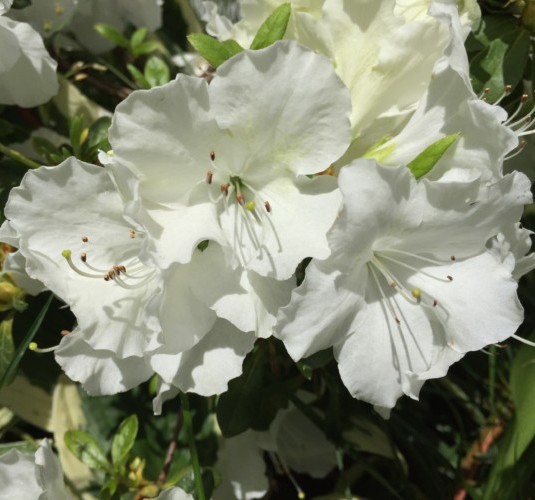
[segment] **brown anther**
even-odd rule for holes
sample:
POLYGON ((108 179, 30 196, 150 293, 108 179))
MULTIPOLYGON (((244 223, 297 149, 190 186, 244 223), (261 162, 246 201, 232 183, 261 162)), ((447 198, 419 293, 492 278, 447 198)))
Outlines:
POLYGON ((236 199, 242 206, 245 202, 245 199, 243 195, 241 193, 236 195, 236 199))
POLYGON ((209 170, 206 175, 206 182, 211 185, 213 177, 213 172, 209 170))
POLYGON ((527 102, 529 98, 528 94, 522 94, 521 98, 520 96, 520 101, 521 103, 525 103, 527 102))
POLYGON ((220 189, 222 193, 226 196, 228 196, 229 188, 229 184, 227 183, 225 184, 221 184, 220 189))
POLYGON ((83 263, 84 261, 84 264, 87 260, 87 254, 84 252, 83 252, 80 257, 83 263))
POLYGON ((86 236, 82 236, 82 242, 87 243, 88 241, 88 237, 86 236))
POLYGON ((61 336, 65 336, 71 333, 71 331, 66 329, 62 330, 61 330, 60 334, 61 336))
POLYGON ((401 324, 401 322, 399 318, 395 317, 395 320, 397 324, 401 324))
POLYGON ((136 233, 135 229, 130 229, 129 234, 130 238, 135 238, 137 233, 136 233))
POLYGON ((268 213, 271 213, 271 206, 269 202, 270 201, 265 201, 264 204, 265 208, 268 213))
POLYGON ((213 151, 210 151, 210 157, 211 161, 215 161, 216 156, 215 155, 215 151, 211 150, 213 151))
POLYGON ((119 275, 121 273, 126 273, 126 269, 124 265, 116 265, 118 266, 114 266, 114 271, 119 275))
POLYGON ((396 288, 397 284, 396 282, 392 282, 389 284, 391 288, 396 288))
POLYGON ((456 261, 456 258, 453 254, 450 258, 451 261, 456 261))
POLYGON ((433 301, 433 307, 436 307, 438 304, 438 302, 435 298, 433 301))
POLYGON ((110 273, 108 273, 104 275, 104 280, 106 281, 110 281, 111 277, 110 278, 110 273))
POLYGON ((450 281, 453 281, 453 277, 451 275, 447 275, 447 279, 450 281))
POLYGON ((486 94, 489 93, 491 89, 489 88, 491 87, 487 87, 482 91, 486 94))
POLYGON ((508 84, 509 85, 505 85, 504 90, 505 93, 507 94, 511 93, 512 89, 512 86, 508 84))

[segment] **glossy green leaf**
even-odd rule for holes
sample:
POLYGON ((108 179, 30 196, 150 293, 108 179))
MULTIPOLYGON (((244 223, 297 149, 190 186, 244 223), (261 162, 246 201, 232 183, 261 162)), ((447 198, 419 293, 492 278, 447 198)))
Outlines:
POLYGON ((198 53, 207 60, 209 64, 216 68, 230 58, 244 50, 235 40, 228 40, 223 43, 208 35, 195 33, 188 36, 188 40, 198 53))
POLYGON ((144 75, 138 68, 131 64, 127 64, 127 68, 131 75, 139 86, 143 88, 148 89, 150 88, 150 84, 147 80, 144 75))
POLYGON ((138 419, 135 414, 126 418, 121 424, 117 432, 113 438, 111 449, 112 462, 115 466, 124 464, 127 458, 129 453, 133 446, 138 432, 138 419))
POLYGON ((110 469, 110 465, 102 449, 96 440, 86 432, 79 430, 71 430, 66 432, 64 439, 66 445, 73 454, 82 462, 92 469, 105 471, 110 469))
POLYGON ((250 49, 255 50, 261 49, 271 45, 284 37, 287 28, 291 13, 291 3, 284 3, 275 9, 272 13, 260 27, 251 44, 250 49))
POLYGON ((449 148, 456 141, 460 134, 459 132, 455 134, 449 135, 437 141, 429 146, 413 160, 406 165, 417 179, 429 173, 436 164, 442 157, 449 148))

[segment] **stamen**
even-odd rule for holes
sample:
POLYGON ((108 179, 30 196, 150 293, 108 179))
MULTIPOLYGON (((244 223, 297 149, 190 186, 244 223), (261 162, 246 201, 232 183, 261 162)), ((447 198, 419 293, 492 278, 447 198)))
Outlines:
POLYGON ((456 261, 456 258, 453 254, 450 258, 451 261, 456 261))
MULTIPOLYGON (((381 251, 380 256, 383 258, 396 263, 401 266, 434 279, 441 281, 453 281, 453 277, 449 275, 446 276, 447 280, 434 275, 403 262, 385 254, 385 251, 381 251)), ((420 256, 407 254, 427 262, 431 260, 420 256)), ((401 253, 408 254, 405 252, 399 252, 401 253)))
POLYGON ((82 242, 87 243, 89 241, 87 236, 82 236, 82 242))
POLYGON ((209 170, 207 173, 206 178, 206 182, 209 184, 213 183, 212 182, 213 176, 213 172, 209 170))
POLYGON ((87 260, 87 254, 84 252, 83 252, 80 257, 83 263, 84 261, 84 264, 87 260))
POLYGON ((271 206, 269 202, 270 201, 265 201, 264 204, 265 210, 269 213, 271 213, 271 206))
POLYGON ((387 305, 387 307, 392 315, 398 326, 401 322, 396 313, 389 299, 385 295, 379 280, 375 272, 373 264, 368 263, 368 267, 370 271, 379 290, 380 294, 384 301, 387 305))
POLYGON ((59 346, 59 345, 47 348, 39 348, 37 343, 35 342, 30 342, 29 346, 28 347, 31 351, 43 354, 46 353, 54 352, 59 346))
POLYGON ((64 257, 68 264, 71 269, 78 274, 85 277, 92 278, 102 278, 102 275, 98 274, 88 273, 80 269, 76 266, 72 260, 72 251, 70 250, 65 250, 62 252, 62 256, 64 257))
POLYGON ((129 234, 130 238, 135 238, 137 234, 135 229, 130 229, 129 234))
POLYGON ((215 151, 211 150, 213 151, 210 151, 210 158, 212 162, 215 161, 216 155, 215 156, 215 151))
POLYGON ((231 186, 227 183, 223 184, 221 184, 220 189, 222 193, 226 196, 228 196, 229 192, 229 187, 231 186))
POLYGON ((245 199, 243 195, 240 193, 239 192, 236 196, 236 199, 240 205, 243 205, 245 203, 245 199))
POLYGON ((535 347, 535 342, 530 341, 521 337, 516 335, 512 335, 511 337, 518 341, 530 346, 535 347))

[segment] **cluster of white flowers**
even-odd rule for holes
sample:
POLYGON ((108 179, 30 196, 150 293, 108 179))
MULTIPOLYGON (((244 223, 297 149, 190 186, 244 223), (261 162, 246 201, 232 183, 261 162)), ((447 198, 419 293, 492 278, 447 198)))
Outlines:
MULTIPOLYGON (((425 380, 441 376, 466 353, 512 337, 524 316, 516 295, 517 279, 534 265, 525 255, 527 233, 517 226, 524 204, 531 202, 530 183, 521 173, 502 174, 503 161, 518 145, 517 133, 508 126, 506 112, 479 99, 471 89, 463 42, 475 13, 474 1, 460 15, 455 1, 295 0, 286 39, 261 50, 245 50, 218 67, 212 82, 183 75, 163 86, 133 93, 116 108, 110 131, 111 152, 101 154, 102 168, 72 158, 59 165, 28 172, 21 185, 10 193, 0 238, 18 248, 30 277, 39 281, 68 304, 78 320, 76 329, 62 339, 54 355, 66 373, 93 394, 111 394, 130 389, 156 373, 162 378, 161 395, 179 390, 211 395, 226 391, 228 381, 242 373, 242 363, 258 337, 278 336, 295 361, 332 346, 343 382, 351 393, 387 414, 402 394, 416 398, 425 380), (296 288, 293 276, 297 265, 311 257, 304 282, 296 288)), ((233 38, 247 48, 261 23, 281 1, 241 1, 243 19, 235 25, 217 14, 215 5, 207 2, 208 31, 222 40, 233 38)))

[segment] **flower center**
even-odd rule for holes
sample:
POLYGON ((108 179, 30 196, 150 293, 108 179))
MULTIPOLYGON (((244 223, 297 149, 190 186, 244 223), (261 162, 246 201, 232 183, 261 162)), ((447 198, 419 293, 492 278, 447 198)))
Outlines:
MULTIPOLYGON (((92 264, 90 257, 91 251, 89 247, 87 251, 82 251, 79 255, 79 263, 75 262, 72 250, 68 249, 64 250, 62 254, 71 269, 81 276, 88 278, 102 279, 107 282, 112 282, 126 289, 136 289, 146 286, 153 278, 155 271, 151 269, 141 262, 137 256, 128 258, 119 263, 112 263, 108 268, 101 268, 92 264)), ((89 237, 84 235, 81 238, 83 245, 90 245, 90 241, 89 237)), ((135 239, 137 235, 136 230, 130 228, 129 233, 130 238, 135 239)))
MULTIPOLYGON (((428 264, 443 266, 444 262, 401 250, 391 248, 386 250, 374 251, 371 259, 367 264, 370 273, 388 310, 398 325, 401 324, 402 311, 392 295, 392 290, 398 293, 403 299, 411 304, 430 309, 441 307, 437 298, 429 294, 421 288, 407 286, 406 280, 400 279, 392 268, 397 266, 430 279, 445 283, 451 283, 454 278, 450 275, 440 276, 420 268, 428 264), (384 289, 385 281, 388 288, 384 289)), ((455 256, 451 256, 450 261, 455 262, 455 256)))
POLYGON ((252 243, 256 255, 263 253, 267 231, 271 231, 275 235, 278 245, 278 251, 282 251, 282 247, 276 233, 271 217, 273 209, 271 203, 263 198, 253 186, 238 175, 230 174, 217 166, 215 153, 212 149, 210 153, 211 169, 207 171, 206 180, 208 187, 208 194, 210 201, 216 204, 223 204, 225 212, 228 212, 230 207, 234 204, 235 210, 234 235, 234 242, 237 247, 243 261, 247 262, 248 258, 244 254, 244 249, 249 246, 247 242, 252 243), (220 187, 214 197, 213 188, 216 178, 220 187))

